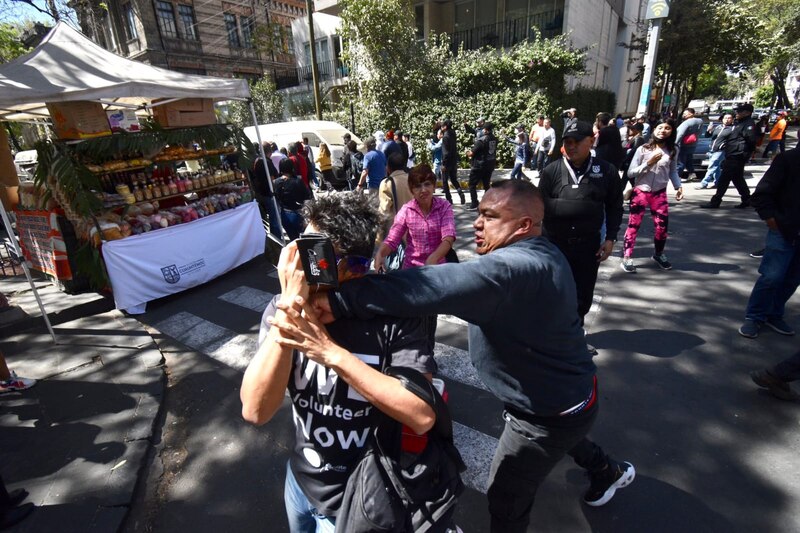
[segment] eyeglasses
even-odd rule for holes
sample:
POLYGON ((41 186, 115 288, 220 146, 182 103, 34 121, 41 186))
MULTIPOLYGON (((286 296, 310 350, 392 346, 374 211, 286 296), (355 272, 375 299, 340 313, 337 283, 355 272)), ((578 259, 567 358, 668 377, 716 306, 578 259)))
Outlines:
POLYGON ((342 261, 346 261, 347 270, 355 274, 364 274, 368 272, 371 261, 371 259, 367 257, 352 255, 340 256, 336 255, 337 268, 341 265, 342 261))

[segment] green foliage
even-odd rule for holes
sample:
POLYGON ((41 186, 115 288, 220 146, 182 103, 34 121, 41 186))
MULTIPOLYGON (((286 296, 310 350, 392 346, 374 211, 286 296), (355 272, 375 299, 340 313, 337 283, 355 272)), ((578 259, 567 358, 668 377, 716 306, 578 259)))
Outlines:
MULTIPOLYGON (((275 86, 274 81, 269 77, 264 77, 255 82, 250 82, 250 91, 259 125, 282 120, 283 116, 283 101, 275 86)), ((228 117, 231 122, 241 128, 252 126, 252 118, 249 103, 240 101, 230 101, 228 108, 228 117)))
POLYGON ((763 107, 767 108, 772 107, 775 99, 775 89, 773 85, 760 86, 755 92, 754 97, 754 105, 757 107, 763 107))
POLYGON ((611 91, 602 89, 577 86, 572 92, 567 94, 565 100, 563 107, 574 107, 577 111, 577 116, 582 120, 593 122, 597 113, 604 112, 612 113, 616 105, 616 95, 611 91))
POLYGON ((464 97, 491 91, 495 88, 540 88, 554 95, 563 91, 564 76, 570 74, 579 74, 584 68, 585 50, 576 50, 570 47, 568 37, 564 35, 542 40, 537 30, 535 39, 522 42, 510 48, 499 51, 490 48, 468 51, 461 50, 457 56, 446 62, 444 91, 464 97))
POLYGON ((718 96, 722 94, 728 81, 728 76, 723 68, 717 65, 711 65, 705 64, 697 80, 697 84, 695 88, 695 94, 699 97, 718 96))
POLYGON ((20 27, 16 25, 7 23, 0 23, 0 64, 10 61, 17 57, 30 51, 19 41, 21 32, 20 27))
MULTIPOLYGON (((447 35, 430 35, 424 43, 417 42, 409 0, 341 0, 342 35, 345 41, 344 59, 352 66, 348 85, 339 108, 328 115, 343 124, 350 124, 349 107, 352 102, 356 108, 356 130, 364 139, 376 131, 399 127, 411 134, 418 162, 428 161, 427 140, 431 137, 433 124, 441 118, 450 118, 458 129, 459 152, 463 153, 474 141, 459 125, 473 122, 481 115, 496 125, 496 136, 510 135, 515 124, 522 123, 529 128, 538 114, 552 115, 556 112, 557 100, 564 94, 564 76, 583 72, 586 51, 572 49, 566 36, 543 40, 539 35, 505 50, 486 49, 473 51, 460 50, 454 57, 447 35)), ((513 161, 513 145, 500 142, 498 157, 502 164, 513 161)))
POLYGON ((764 21, 755 12, 756 0, 673 0, 670 6, 670 14, 664 23, 658 55, 658 68, 663 79, 668 79, 680 100, 677 105, 682 105, 697 93, 697 84, 706 64, 732 72, 741 72, 749 65, 759 61, 762 57, 765 46, 766 27, 764 21))

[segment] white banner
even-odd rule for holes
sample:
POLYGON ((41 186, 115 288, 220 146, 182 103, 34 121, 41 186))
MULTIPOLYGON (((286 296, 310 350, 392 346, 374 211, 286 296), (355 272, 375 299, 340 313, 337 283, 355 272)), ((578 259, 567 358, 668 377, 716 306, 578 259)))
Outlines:
POLYGON ((143 313, 146 302, 191 288, 211 280, 263 253, 265 245, 265 234, 257 203, 251 202, 230 210, 188 223, 104 243, 102 250, 114 295, 116 308, 127 310, 132 314, 143 313))

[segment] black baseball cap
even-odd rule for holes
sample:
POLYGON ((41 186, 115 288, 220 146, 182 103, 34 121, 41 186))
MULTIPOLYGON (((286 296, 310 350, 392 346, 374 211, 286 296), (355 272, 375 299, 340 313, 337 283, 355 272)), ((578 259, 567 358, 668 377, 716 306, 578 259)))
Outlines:
POLYGON ((593 137, 594 133, 592 125, 585 121, 578 120, 570 124, 564 132, 561 138, 572 138, 579 141, 589 137, 593 137))
POLYGON ((755 110, 753 105, 748 103, 744 103, 737 106, 735 110, 737 112, 749 111, 751 113, 755 110))

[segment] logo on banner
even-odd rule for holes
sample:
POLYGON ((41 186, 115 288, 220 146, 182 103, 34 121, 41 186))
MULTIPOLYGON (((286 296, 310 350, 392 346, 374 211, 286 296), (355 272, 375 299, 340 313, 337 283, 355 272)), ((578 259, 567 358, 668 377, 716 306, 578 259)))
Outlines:
POLYGON ((179 281, 181 277, 177 267, 175 264, 169 266, 161 268, 162 273, 165 281, 171 284, 175 284, 179 281))

